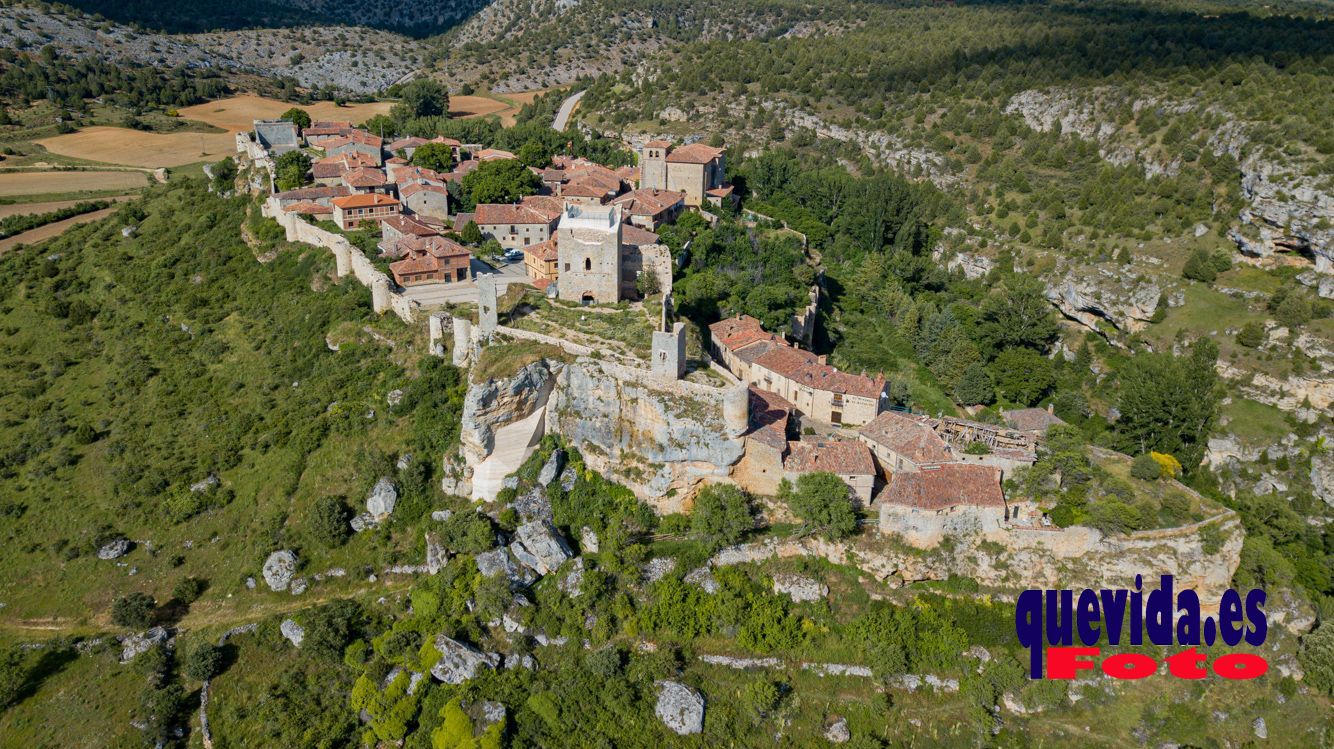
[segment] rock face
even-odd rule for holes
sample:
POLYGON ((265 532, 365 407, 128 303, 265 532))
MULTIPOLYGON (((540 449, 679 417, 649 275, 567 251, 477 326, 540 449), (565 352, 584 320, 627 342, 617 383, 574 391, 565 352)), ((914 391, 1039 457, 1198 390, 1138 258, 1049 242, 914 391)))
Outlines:
POLYGON ((695 569, 684 576, 683 581, 689 584, 695 585, 708 594, 715 594, 720 588, 716 580, 713 576, 710 567, 706 565, 695 569))
POLYGON ((545 521, 536 521, 519 526, 515 532, 515 538, 510 548, 516 559, 539 575, 546 575, 553 571, 573 555, 565 541, 551 524, 545 521))
POLYGON ((742 439, 731 437, 724 416, 723 391, 682 381, 659 382, 642 372, 582 357, 561 371, 547 411, 547 431, 561 435, 581 452, 589 468, 624 484, 662 512, 681 511, 690 489, 707 477, 726 477, 745 449, 742 439), (666 497, 675 488, 676 497, 666 497))
POLYGON ((484 653, 470 646, 452 639, 442 634, 437 636, 434 641, 434 648, 442 654, 440 659, 431 670, 432 676, 444 683, 454 685, 462 684, 475 677, 480 669, 495 669, 500 665, 501 659, 499 655, 492 653, 484 653))
POLYGON ((556 379, 550 364, 544 360, 525 366, 511 377, 470 384, 465 398, 462 416, 461 441, 463 454, 468 465, 473 466, 478 464, 495 449, 494 436, 496 428, 529 417, 539 408, 546 404, 556 379))
POLYGON ((284 619, 280 625, 280 631, 283 637, 290 641, 294 647, 300 647, 304 639, 305 633, 304 628, 292 619, 284 619))
POLYGON ((1153 281, 1128 279, 1125 274, 1105 268, 1080 267, 1069 269, 1057 281, 1048 283, 1046 296, 1065 316, 1096 332, 1101 332, 1098 327, 1099 321, 1106 321, 1122 332, 1132 333, 1144 329, 1157 309, 1162 289, 1153 281))
POLYGON ((702 732, 705 704, 702 695, 694 689, 675 681, 664 680, 656 682, 658 698, 655 708, 655 715, 670 729, 679 735, 690 735, 702 732))
POLYGON ((1310 477, 1315 495, 1324 500, 1327 504, 1334 505, 1334 453, 1328 451, 1312 456, 1310 477))
POLYGON ((795 602, 808 602, 820 600, 826 597, 829 591, 828 586, 821 582, 812 578, 793 574, 775 574, 773 578, 773 588, 775 593, 786 595, 795 602))
POLYGON ((272 553, 265 561, 262 571, 265 582, 273 591, 282 591, 287 589, 297 569, 298 561, 296 554, 289 550, 280 550, 272 553))
POLYGON ((848 742, 851 738, 851 733, 846 718, 838 717, 835 721, 827 726, 824 735, 826 739, 832 743, 841 744, 848 742))
POLYGON ((564 467, 565 461, 565 455, 563 450, 555 449, 552 453, 538 475, 537 481, 543 488, 549 485, 557 478, 558 478, 564 467))
POLYGON ((503 574, 509 579, 512 584, 528 584, 536 579, 530 570, 517 564, 506 546, 494 550, 476 555, 474 559, 480 573, 486 577, 492 577, 503 574))
POLYGON ((435 533, 427 532, 424 538, 425 542, 426 558, 425 563, 429 574, 434 575, 443 569, 448 560, 448 552, 445 548, 437 539, 435 533))
POLYGON ((151 648, 167 641, 171 637, 165 628, 158 626, 149 629, 142 633, 129 635, 121 639, 122 648, 121 663, 127 663, 151 648))
POLYGON ((398 498, 398 491, 391 479, 387 477, 381 477, 368 494, 366 500, 366 512, 378 521, 385 519, 394 511, 398 498))
POLYGON ((130 540, 123 538, 118 538, 103 545, 97 552, 98 559, 105 560, 113 560, 121 557, 128 553, 132 546, 130 540))

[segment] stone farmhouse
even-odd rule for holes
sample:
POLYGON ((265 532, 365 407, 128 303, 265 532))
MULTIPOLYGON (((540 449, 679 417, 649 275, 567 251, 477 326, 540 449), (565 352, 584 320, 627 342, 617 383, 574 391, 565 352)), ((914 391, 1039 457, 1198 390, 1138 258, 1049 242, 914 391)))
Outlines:
POLYGON ((343 230, 354 230, 366 223, 378 224, 382 220, 399 214, 401 206, 397 199, 378 193, 364 193, 335 198, 331 201, 333 209, 333 218, 336 225, 343 230))
POLYGON ((558 251, 556 239, 550 239, 544 242, 524 247, 525 259, 525 270, 527 275, 539 289, 544 289, 558 279, 558 251))
POLYGON ((611 202, 621 207, 627 223, 649 231, 655 231, 665 224, 674 222, 686 207, 683 193, 652 188, 640 188, 620 196, 611 202))
POLYGON ((360 130, 353 130, 345 135, 325 139, 321 146, 325 152, 326 156, 336 156, 348 153, 358 153, 370 159, 377 168, 382 164, 383 139, 360 130))
POLYGON ((495 239, 504 249, 519 249, 549 240, 560 216, 561 202, 537 200, 530 197, 517 204, 479 204, 473 218, 484 237, 495 239))
POLYGON ((428 223, 420 217, 408 214, 401 214, 386 218, 381 221, 382 240, 378 245, 382 256, 393 257, 402 257, 405 253, 399 246, 399 240, 408 237, 423 237, 436 236, 440 234, 438 227, 428 223))
POLYGON ((946 536, 965 528, 970 530, 999 527, 1007 518, 1006 502, 1001 489, 1000 471, 993 467, 955 463, 926 466, 921 470, 897 472, 875 501, 881 532, 899 535, 916 547, 929 548, 938 545, 946 536))
POLYGON ((783 463, 784 477, 794 482, 802 473, 828 472, 836 475, 846 483, 864 507, 871 503, 876 475, 876 470, 869 449, 861 443, 851 440, 834 439, 830 440, 789 441, 783 463))
POLYGON ((732 374, 749 385, 778 394, 793 404, 796 410, 803 415, 821 422, 834 425, 860 426, 874 419, 888 404, 887 387, 883 376, 870 377, 842 372, 826 363, 823 357, 793 347, 780 337, 764 331, 758 319, 743 315, 716 322, 710 326, 711 354, 732 374))
POLYGON ((400 199, 407 210, 414 214, 442 220, 449 219, 449 201, 448 190, 443 186, 426 183, 411 183, 404 185, 400 182, 399 193, 400 199))
POLYGON ((307 146, 319 148, 324 148, 324 144, 327 140, 340 137, 345 137, 356 129, 349 121, 313 121, 311 126, 302 129, 302 136, 307 146))
POLYGON ((471 250, 445 237, 435 236, 406 236, 396 243, 405 255, 403 259, 390 264, 390 269, 397 284, 406 287, 428 283, 466 282, 470 276, 471 250))
POLYGON ((725 182, 724 150, 699 143, 674 147, 669 141, 655 140, 646 144, 641 151, 640 166, 640 188, 682 192, 686 205, 698 207, 707 204, 718 205, 733 198, 733 188, 725 182))
POLYGON ((343 176, 351 171, 362 168, 377 168, 374 160, 360 152, 351 152, 318 159, 312 163, 312 177, 316 184, 325 185, 332 185, 343 184, 343 176))

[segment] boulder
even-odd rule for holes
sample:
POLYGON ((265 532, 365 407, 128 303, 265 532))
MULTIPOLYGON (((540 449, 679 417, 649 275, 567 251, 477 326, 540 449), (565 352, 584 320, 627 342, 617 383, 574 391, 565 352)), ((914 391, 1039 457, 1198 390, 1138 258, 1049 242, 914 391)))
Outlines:
POLYGON ((474 559, 480 573, 486 577, 492 577, 503 574, 507 577, 512 584, 528 584, 536 579, 533 573, 525 567, 520 567, 514 560, 505 546, 494 550, 475 555, 474 559))
POLYGON ((775 574, 773 578, 773 588, 775 593, 786 595, 795 602, 807 602, 820 600, 826 597, 829 591, 828 586, 813 578, 791 574, 775 574))
POLYGON ((554 515, 550 502, 547 497, 545 488, 540 485, 534 485, 515 499, 511 505, 524 522, 543 521, 550 521, 554 515))
POLYGON ((132 546, 131 542, 127 539, 123 538, 117 538, 103 545, 97 552, 97 557, 102 560, 112 560, 120 558, 129 552, 132 546))
POLYGON ((697 691, 679 682, 667 680, 661 680, 655 683, 658 688, 658 697, 654 714, 671 730, 679 735, 688 735, 702 733, 705 705, 702 695, 697 691))
POLYGON ((432 575, 438 574, 441 569, 443 569, 448 560, 448 552, 445 548, 437 539, 436 535, 431 532, 426 532, 425 537, 426 563, 427 571, 432 575))
POLYGON ((600 549, 599 539, 596 533, 588 526, 583 526, 580 532, 580 544, 581 550, 585 553, 598 553, 600 549))
POLYGON ((447 509, 433 511, 431 514, 431 518, 433 521, 440 522, 446 521, 452 517, 452 511, 447 509))
POLYGON ((644 566, 642 572, 645 581, 649 583, 657 582, 673 571, 676 566, 676 559, 671 557, 658 557, 649 560, 644 566))
POLYGON ((363 512, 354 517, 350 522, 350 526, 354 532, 359 533, 378 527, 379 523, 371 513, 367 512, 363 512))
POLYGON ((474 678, 480 669, 495 669, 500 665, 501 657, 493 653, 483 653, 475 648, 441 634, 435 637, 434 647, 441 655, 440 659, 431 669, 432 676, 444 683, 454 685, 462 684, 474 678))
POLYGON ((298 558, 292 550, 278 550, 269 555, 263 566, 262 573, 265 581, 271 590, 278 591, 287 590, 298 567, 298 558))
POLYGON ((505 719, 507 714, 506 708, 503 704, 493 701, 482 701, 475 704, 469 711, 470 716, 473 717, 474 731, 479 734, 483 732, 491 726, 505 719))
POLYGON ((293 646, 300 647, 304 638, 305 630, 296 622, 289 618, 282 621, 280 625, 280 632, 284 638, 291 642, 293 646))
POLYGON ((377 520, 381 520, 389 516, 393 511, 398 499, 398 492, 391 479, 387 477, 381 477, 371 490, 366 499, 366 511, 377 520))
POLYGON ((1252 726, 1255 736, 1260 739, 1267 739, 1268 736, 1267 725, 1264 717, 1257 717, 1253 722, 1252 726))
POLYGON ((563 470, 565 462, 565 456, 564 451, 560 449, 556 449, 551 454, 539 473, 537 481, 543 488, 549 485, 557 479, 563 470))
POLYGON ((570 548, 551 523, 544 521, 535 521, 520 526, 516 529, 514 541, 510 547, 516 559, 539 575, 549 574, 573 556, 570 548))
POLYGON ((403 389, 395 389, 388 392, 386 396, 386 402, 391 407, 397 406, 402 400, 404 393, 403 389))
POLYGON ((824 735, 829 742, 837 744, 842 744, 848 742, 851 738, 851 733, 846 718, 837 716, 836 720, 827 726, 824 735))
POLYGON ((306 578, 301 577, 291 579, 289 590, 291 594, 295 596, 304 594, 308 589, 308 582, 306 578))
POLYGON ((569 570, 560 580, 558 584, 558 588, 567 595, 571 597, 578 597, 581 593, 581 587, 585 569, 583 557, 578 557, 573 560, 569 570))
POLYGON ((220 482, 219 478, 215 474, 210 474, 205 478, 190 485, 189 490, 193 493, 200 493, 208 491, 218 486, 220 482))
POLYGON ((719 586, 716 580, 712 574, 709 566, 705 565, 695 569, 690 572, 683 578, 686 583, 694 585, 700 588, 709 594, 713 594, 719 591, 719 586))
POLYGON ((1326 450, 1312 456, 1311 461, 1310 480, 1313 487, 1313 493, 1330 505, 1334 506, 1334 452, 1326 450))
POLYGON ((132 634, 121 638, 122 652, 120 663, 125 664, 157 645, 164 643, 169 639, 169 633, 164 627, 158 626, 149 629, 142 633, 132 634))
POLYGON ((411 464, 414 456, 410 453, 405 453, 399 457, 395 465, 397 471, 405 471, 411 464))

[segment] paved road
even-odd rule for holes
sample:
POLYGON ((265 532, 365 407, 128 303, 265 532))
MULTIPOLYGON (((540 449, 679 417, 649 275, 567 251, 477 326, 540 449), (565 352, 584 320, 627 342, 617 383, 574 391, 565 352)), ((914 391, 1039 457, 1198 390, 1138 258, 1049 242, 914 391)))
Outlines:
POLYGON ((579 91, 566 98, 560 107, 553 123, 553 129, 564 132, 575 107, 584 95, 585 91, 579 91))
MULTIPOLYGON (((409 287, 404 290, 404 296, 415 300, 425 308, 437 307, 449 303, 476 303, 478 299, 478 291, 474 281, 458 283, 434 283, 409 287)), ((528 279, 522 262, 501 266, 498 270, 474 258, 471 265, 471 271, 474 278, 483 275, 494 275, 498 286, 498 293, 503 293, 511 283, 527 283, 528 279)))

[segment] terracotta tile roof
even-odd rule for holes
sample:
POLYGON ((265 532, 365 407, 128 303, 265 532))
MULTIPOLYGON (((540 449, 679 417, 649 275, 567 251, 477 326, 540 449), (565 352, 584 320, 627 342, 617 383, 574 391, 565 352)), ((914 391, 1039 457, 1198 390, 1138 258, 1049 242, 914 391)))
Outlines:
POLYGON ((537 289, 541 291, 545 290, 551 285, 552 281, 544 278, 533 281, 533 286, 537 289))
POLYGON ((739 316, 718 321, 709 326, 711 337, 715 344, 733 351, 759 341, 774 341, 777 337, 773 334, 764 331, 758 319, 745 315, 739 316))
POLYGON ((295 200, 302 201, 324 199, 345 196, 351 193, 345 185, 334 185, 302 188, 276 193, 275 197, 281 201, 295 200))
POLYGON ((449 181, 461 181, 463 177, 475 170, 478 166, 480 162, 475 159, 469 159, 458 162, 451 172, 442 176, 449 181))
POLYGON ((874 475, 875 469, 869 448, 861 442, 849 440, 816 440, 816 441, 788 442, 788 454, 784 461, 784 470, 795 473, 828 472, 844 475, 874 475))
POLYGON ((440 234, 436 229, 421 222, 410 216, 400 214, 386 219, 382 222, 382 228, 389 227, 404 235, 423 236, 432 236, 440 234))
POLYGON ((468 213, 456 213, 453 220, 453 227, 455 231, 462 231, 469 222, 476 222, 476 213, 466 212, 468 213))
POLYGON ((513 153, 498 149, 492 149, 488 148, 481 151, 475 157, 477 161, 505 160, 507 159, 512 160, 517 158, 513 153))
POLYGON ((441 258, 464 256, 471 256, 470 249, 448 238, 437 235, 430 235, 426 236, 406 236, 399 240, 398 245, 410 253, 420 252, 429 254, 434 257, 441 258))
POLYGON ((378 169, 370 167, 358 167, 343 174, 343 180, 349 187, 360 188, 379 187, 387 183, 384 173, 378 169))
POLYGON ((420 192, 432 192, 448 196, 448 190, 444 187, 437 185, 426 183, 420 183, 414 182, 401 187, 399 191, 401 196, 405 198, 420 192))
POLYGON ((430 140, 427 142, 443 144, 452 147, 459 147, 463 145, 461 141, 455 139, 439 136, 430 140))
POLYGON ((321 121, 317 120, 312 122, 311 126, 303 130, 308 134, 325 134, 326 131, 336 132, 343 131, 349 131, 354 129, 350 121, 321 121))
POLYGON ((542 262, 553 262, 557 260, 558 256, 558 251, 557 242, 554 238, 546 241, 527 246, 523 250, 526 255, 542 262))
POLYGON ((731 184, 707 190, 706 194, 712 197, 725 198, 731 195, 734 191, 734 187, 731 184))
POLYGON ((409 164, 407 160, 400 157, 395 156, 385 160, 385 164, 398 165, 404 165, 409 164))
POLYGON ((623 210, 629 215, 637 215, 655 218, 677 206, 684 205, 684 193, 673 191, 660 190, 655 188, 642 188, 627 193, 616 198, 612 203, 623 206, 623 210))
POLYGON ((475 220, 478 225, 509 225, 550 224, 554 219, 534 209, 524 205, 502 204, 481 204, 476 206, 475 220))
POLYGON ((395 152, 409 148, 414 149, 428 142, 425 138, 410 136, 396 140, 388 144, 387 149, 391 152, 395 152))
POLYGON ((290 205, 285 208, 285 212, 312 215, 332 214, 332 208, 315 202, 307 201, 302 201, 290 205))
POLYGON ((960 505, 1001 508, 1006 505, 1000 483, 1001 472, 998 468, 973 464, 947 463, 935 466, 928 466, 919 471, 901 471, 894 474, 890 483, 878 498, 880 502, 923 510, 936 511, 960 505))
POLYGON ((364 193, 335 198, 332 202, 334 206, 345 209, 352 208, 398 205, 399 200, 379 193, 364 193))
POLYGON ((400 185, 415 182, 427 182, 443 185, 448 181, 446 176, 436 171, 416 166, 409 166, 404 168, 396 169, 394 175, 394 181, 400 185))
POLYGON ((316 160, 312 165, 312 175, 315 179, 338 177, 350 170, 361 167, 377 167, 375 160, 368 155, 354 151, 326 157, 316 160))
POLYGON ((630 224, 622 224, 622 244, 632 246, 644 246, 658 243, 659 239, 659 235, 655 233, 630 224))
POLYGON ((711 147, 702 143, 695 143, 676 148, 670 151, 666 158, 667 163, 675 163, 706 164, 723 154, 725 149, 711 147))
POLYGON ((860 435, 917 464, 947 462, 955 459, 947 444, 934 430, 929 417, 885 411, 857 430, 860 435))
POLYGON ((1043 408, 1026 408, 1001 412, 1008 426, 1021 431, 1045 433, 1050 427, 1065 424, 1063 420, 1043 408))
POLYGON ((657 140, 652 140, 645 144, 648 148, 670 148, 672 144, 670 140, 656 139, 657 140))
POLYGON ((873 379, 865 376, 846 373, 821 362, 817 356, 809 352, 788 346, 775 346, 754 360, 755 364, 785 377, 793 382, 824 391, 878 399, 883 389, 884 382, 883 375, 873 379))
POLYGON ((565 204, 563 199, 554 196, 534 195, 525 197, 520 200, 520 205, 531 210, 535 211, 553 221, 557 220, 561 216, 565 204))
POLYGON ((791 412, 796 409, 791 403, 777 394, 752 387, 748 389, 750 406, 749 422, 750 430, 747 436, 781 452, 787 448, 787 436, 788 422, 791 412))

